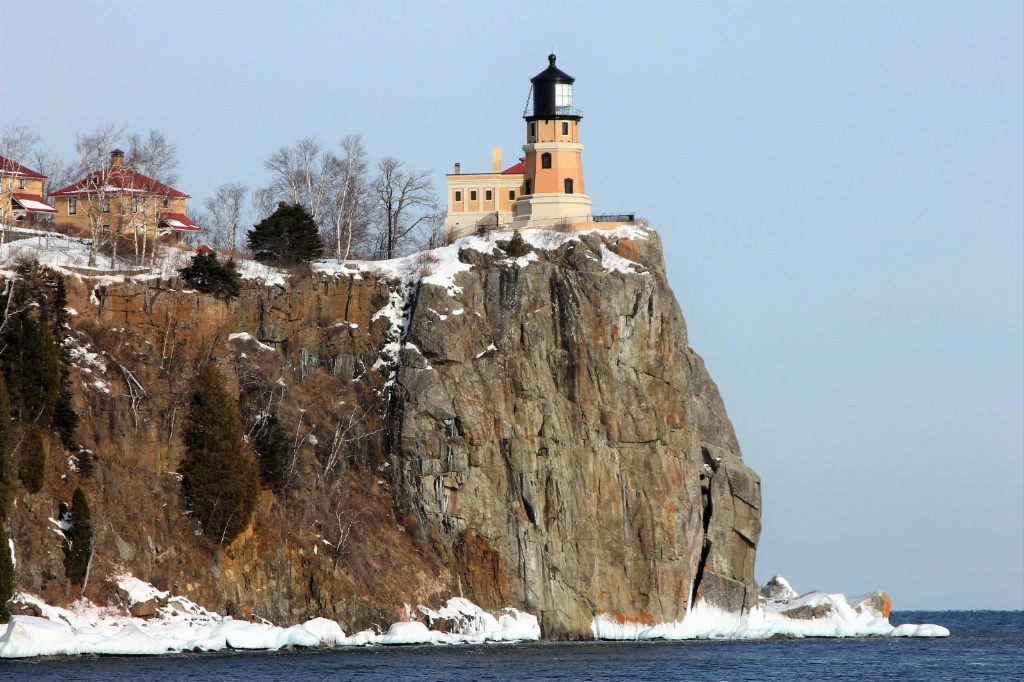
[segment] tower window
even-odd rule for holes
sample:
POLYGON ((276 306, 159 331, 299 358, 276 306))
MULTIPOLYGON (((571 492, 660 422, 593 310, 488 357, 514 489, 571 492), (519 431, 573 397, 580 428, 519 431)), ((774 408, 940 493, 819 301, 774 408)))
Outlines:
POLYGON ((530 127, 530 137, 532 138, 536 136, 536 126, 535 122, 531 122, 530 127))
POLYGON ((461 191, 455 191, 454 198, 455 202, 461 202, 462 200, 462 195, 461 191))
POLYGON ((485 193, 485 200, 487 201, 491 201, 492 199, 492 191, 488 189, 485 193))
POLYGON ((562 122, 562 135, 566 137, 569 133, 569 126, 568 122, 562 122))
POLYGON ((532 181, 528 178, 525 182, 525 194, 528 195, 532 194, 532 181))
POLYGON ((509 193, 509 199, 510 201, 515 199, 515 192, 514 190, 510 190, 509 193))
POLYGON ((564 194, 573 194, 573 178, 566 178, 564 181, 564 194))
POLYGON ((470 201, 476 201, 477 199, 477 192, 475 191, 471 191, 470 194, 470 201))
POLYGON ((546 169, 550 169, 552 166, 552 158, 550 153, 544 152, 541 157, 541 162, 542 168, 546 169))

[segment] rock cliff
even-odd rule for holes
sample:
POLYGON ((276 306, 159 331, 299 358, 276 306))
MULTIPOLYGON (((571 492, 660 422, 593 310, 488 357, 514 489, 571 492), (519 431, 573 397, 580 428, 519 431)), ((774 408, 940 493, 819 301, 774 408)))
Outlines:
MULTIPOLYGON (((435 254, 407 259, 404 273, 370 266, 292 278, 284 285, 249 280, 240 299, 230 304, 188 291, 176 280, 121 282, 68 278, 70 305, 76 309, 69 343, 75 347, 76 406, 84 419, 78 436, 93 453, 95 473, 85 482, 97 510, 95 567, 100 576, 122 569, 223 612, 293 623, 319 614, 339 620, 346 629, 397 621, 405 603, 431 603, 460 593, 487 608, 514 606, 538 615, 546 638, 588 638, 595 614, 646 623, 681 620, 695 599, 737 611, 755 600, 754 557, 760 529, 760 481, 745 464, 718 390, 687 341, 685 322, 666 281, 660 241, 653 231, 631 229, 578 235, 535 233, 525 254, 509 257, 507 238, 473 239, 435 254), (206 542, 184 511, 176 470, 183 454, 180 431, 195 366, 207 361, 217 362, 238 389, 246 427, 267 410, 279 414, 293 436, 288 492, 263 491, 252 527, 228 547, 206 542)), ((19 557, 18 588, 66 598, 58 543, 47 522, 80 477, 74 458, 58 456, 54 444, 46 492, 21 498, 11 524, 19 557)))

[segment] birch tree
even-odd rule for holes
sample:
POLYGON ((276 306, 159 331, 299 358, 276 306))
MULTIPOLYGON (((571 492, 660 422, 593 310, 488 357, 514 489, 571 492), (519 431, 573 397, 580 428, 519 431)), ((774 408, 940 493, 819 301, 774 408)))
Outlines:
MULTIPOLYGON (((108 187, 110 170, 107 164, 110 151, 116 148, 122 139, 127 126, 108 123, 102 125, 90 134, 76 134, 76 169, 86 182, 78 195, 86 212, 91 240, 88 265, 95 268, 97 252, 112 240, 111 205, 108 187)), ((113 265, 116 254, 116 247, 111 261, 113 265)), ((119 207, 127 202, 117 201, 119 207)))
POLYGON ((360 135, 347 135, 341 142, 343 155, 340 161, 340 179, 335 194, 333 217, 333 237, 335 256, 339 261, 347 260, 352 250, 353 242, 359 243, 364 237, 373 205, 368 196, 371 184, 369 180, 367 155, 360 135))
POLYGON ((302 138, 292 147, 282 147, 270 155, 263 164, 271 174, 271 183, 268 188, 270 201, 303 206, 319 226, 329 211, 341 172, 341 162, 335 154, 326 148, 316 138, 302 138))
POLYGON ((233 253, 237 248, 237 241, 238 231, 242 223, 246 196, 248 192, 248 187, 237 183, 220 184, 213 197, 208 197, 204 202, 207 213, 207 223, 217 241, 218 246, 225 244, 233 253))

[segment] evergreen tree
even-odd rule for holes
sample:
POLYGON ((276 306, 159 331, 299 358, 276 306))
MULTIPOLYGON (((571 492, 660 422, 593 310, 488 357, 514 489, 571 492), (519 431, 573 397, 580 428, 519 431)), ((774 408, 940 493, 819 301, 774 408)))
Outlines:
POLYGON ((13 443, 13 428, 9 401, 5 383, 0 372, 0 527, 8 517, 11 511, 16 489, 16 473, 11 451, 13 443))
POLYGON ((513 258, 518 258, 527 255, 531 250, 529 246, 522 237, 519 230, 514 230, 512 237, 507 248, 508 255, 513 258))
POLYGON ((259 481, 258 470, 253 457, 245 449, 236 402, 228 395, 222 375, 209 363, 198 372, 190 410, 184 430, 186 453, 181 470, 186 501, 192 514, 201 524, 206 535, 216 542, 230 542, 247 527, 255 507, 259 481))
POLYGON ((236 265, 233 259, 225 262, 219 261, 214 253, 201 251, 193 257, 190 265, 179 270, 179 276, 192 287, 201 292, 212 294, 217 297, 223 296, 226 302, 238 297, 240 292, 240 276, 236 265))
POLYGON ((60 384, 55 403, 52 425, 59 433, 65 449, 75 452, 79 449, 75 434, 79 419, 72 405, 70 386, 71 382, 70 374, 71 360, 69 348, 61 341, 66 337, 68 326, 67 299, 63 276, 52 272, 49 302, 51 326, 57 350, 60 375, 60 384))
POLYGON ((257 436, 253 442, 253 448, 258 455, 260 479, 263 484, 279 494, 284 488, 286 483, 288 459, 290 450, 287 436, 275 414, 264 419, 260 425, 257 436))
POLYGON ((247 235, 247 242, 257 260, 280 265, 289 265, 297 263, 308 263, 322 256, 324 248, 316 223, 307 210, 300 204, 286 204, 281 202, 275 212, 259 223, 247 235))
POLYGON ((13 416, 19 420, 37 422, 45 428, 51 425, 61 385, 60 364, 55 341, 49 324, 46 301, 41 306, 33 293, 36 287, 32 281, 19 280, 13 288, 9 309, 13 311, 6 321, 2 337, 3 346, 2 361, 13 416))
POLYGON ((11 549, 5 523, 0 523, 0 623, 8 623, 9 617, 7 602, 14 596, 15 584, 14 566, 11 555, 11 549))
POLYGON ((18 471, 19 477, 28 492, 33 494, 41 491, 45 482, 46 456, 43 429, 36 424, 32 424, 25 435, 21 450, 18 471))
POLYGON ((87 498, 82 488, 78 487, 74 491, 70 513, 71 528, 65 533, 65 539, 63 545, 65 573, 70 583, 77 585, 82 585, 87 575, 92 551, 92 537, 91 514, 87 498))

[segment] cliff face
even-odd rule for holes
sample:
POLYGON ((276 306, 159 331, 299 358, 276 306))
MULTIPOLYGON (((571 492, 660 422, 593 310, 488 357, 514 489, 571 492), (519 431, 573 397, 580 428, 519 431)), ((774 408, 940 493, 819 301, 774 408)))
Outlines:
MULTIPOLYGON (((250 284, 232 305, 182 290, 176 281, 107 284, 69 279, 76 358, 76 404, 84 421, 79 436, 95 452, 96 473, 86 482, 98 517, 96 568, 102 575, 119 567, 220 611, 290 622, 322 614, 340 621, 346 629, 397 620, 403 603, 430 603, 459 593, 490 609, 513 605, 538 615, 545 637, 590 637, 590 622, 597 613, 648 623, 681 619, 694 599, 736 611, 754 600, 753 558, 760 528, 760 482, 745 465, 717 388, 687 343, 685 323, 667 284, 659 240, 652 231, 560 238, 517 259, 481 242, 457 252, 459 263, 417 260, 402 282, 382 271, 318 275, 279 286, 250 284), (212 547, 185 513, 175 472, 183 454, 180 437, 194 366, 210 359, 240 388, 243 415, 277 412, 294 435, 289 493, 263 492, 252 527, 229 547, 212 547)), ((59 553, 46 522, 79 478, 67 458, 53 456, 48 492, 21 501, 12 523, 19 552, 19 587, 47 594, 62 591, 59 553)))
POLYGON ((646 622, 674 621, 684 617, 691 598, 704 599, 734 611, 752 603, 754 551, 760 530, 760 479, 741 462, 739 446, 720 397, 699 356, 688 347, 684 320, 667 284, 659 240, 650 232, 645 239, 608 239, 589 234, 554 251, 538 251, 536 261, 510 259, 502 253, 462 252, 474 267, 456 279, 460 292, 426 284, 419 290, 397 376, 391 457, 400 507, 418 512, 443 540, 445 565, 456 567, 469 597, 489 607, 512 603, 538 615, 548 636, 574 637, 587 632, 595 612, 646 622))

